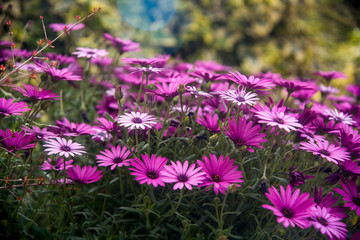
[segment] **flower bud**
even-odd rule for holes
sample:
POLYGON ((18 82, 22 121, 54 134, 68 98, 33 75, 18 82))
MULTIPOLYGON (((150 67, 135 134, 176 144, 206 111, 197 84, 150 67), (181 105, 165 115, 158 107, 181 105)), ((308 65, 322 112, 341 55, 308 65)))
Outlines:
POLYGON ((123 96, 122 89, 121 85, 116 85, 115 88, 115 97, 118 101, 122 99, 124 95, 123 96))
POLYGON ((213 202, 216 206, 220 204, 220 199, 217 197, 216 196, 213 200, 213 202))
POLYGON ((180 94, 184 94, 186 91, 186 89, 184 85, 183 84, 179 84, 179 86, 177 90, 178 93, 180 94))

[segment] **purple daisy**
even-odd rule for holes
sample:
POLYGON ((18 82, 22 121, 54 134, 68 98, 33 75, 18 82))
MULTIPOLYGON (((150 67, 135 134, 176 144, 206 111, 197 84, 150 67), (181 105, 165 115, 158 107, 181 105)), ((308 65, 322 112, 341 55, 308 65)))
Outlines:
POLYGON ((253 76, 246 77, 246 76, 239 73, 240 72, 234 71, 236 72, 230 72, 231 76, 230 74, 229 79, 236 83, 245 87, 252 90, 265 89, 270 89, 275 87, 275 86, 270 80, 263 78, 257 78, 253 76))
MULTIPOLYGON (((57 158, 56 160, 54 159, 48 158, 48 160, 44 161, 45 162, 41 165, 41 169, 44 170, 52 170, 59 171, 64 170, 64 159, 62 158, 57 158)), ((71 159, 72 160, 65 161, 65 169, 69 169, 69 168, 73 167, 72 162, 73 164, 73 160, 71 159)))
POLYGON ((248 92, 246 92, 246 88, 244 87, 242 87, 235 90, 230 89, 225 92, 223 91, 218 91, 214 93, 217 94, 222 98, 239 106, 244 105, 252 105, 256 103, 256 102, 260 99, 256 97, 257 95, 256 93, 248 92))
POLYGON ((296 167, 291 167, 289 170, 289 181, 292 187, 297 186, 299 186, 305 183, 305 179, 311 179, 315 177, 310 175, 305 175, 300 171, 295 171, 296 169, 296 167))
POLYGON ((168 60, 167 58, 156 58, 144 59, 128 58, 124 58, 121 60, 128 64, 134 65, 138 65, 141 67, 132 67, 128 70, 132 73, 140 72, 144 72, 146 74, 154 73, 158 73, 162 71, 163 70, 162 68, 164 67, 168 60))
POLYGON ((18 86, 15 88, 13 89, 15 90, 22 93, 23 95, 35 101, 40 100, 59 100, 59 96, 51 91, 51 90, 40 89, 36 86, 28 85, 23 83, 24 89, 18 86))
POLYGON ((111 166, 110 170, 114 170, 116 166, 117 167, 128 166, 130 165, 130 159, 127 158, 131 155, 131 154, 129 150, 124 146, 125 147, 118 146, 115 147, 111 145, 110 150, 108 149, 103 150, 105 151, 101 151, 99 152, 103 155, 96 155, 97 163, 100 163, 99 166, 111 166))
POLYGON ((329 143, 327 140, 317 140, 315 141, 305 142, 301 142, 301 146, 300 148, 312 153, 315 155, 319 155, 323 158, 326 158, 328 161, 333 162, 336 164, 343 161, 350 160, 350 155, 346 150, 345 148, 339 147, 329 143))
POLYGON ((122 126, 127 128, 130 130, 136 129, 140 129, 144 130, 150 128, 151 128, 157 124, 157 122, 156 118, 146 113, 134 112, 130 112, 132 113, 126 113, 123 115, 119 116, 118 120, 117 120, 121 127, 122 126))
POLYGON ((94 182, 99 181, 103 175, 102 176, 102 171, 97 171, 97 167, 87 166, 82 167, 82 168, 78 165, 67 169, 66 173, 70 179, 74 182, 81 184, 88 184, 94 182))
POLYGON ((301 128, 302 126, 295 117, 285 114, 286 108, 285 106, 281 107, 275 106, 270 110, 267 106, 262 106, 261 108, 257 108, 253 109, 252 110, 259 119, 259 123, 265 123, 268 125, 272 126, 276 126, 288 132, 292 130, 296 131, 296 128, 301 128))
POLYGON ((327 115, 330 120, 333 120, 339 123, 343 123, 345 124, 352 125, 356 123, 351 117, 350 115, 342 112, 340 112, 336 109, 329 109, 324 111, 325 115, 327 115))
POLYGON ((228 124, 227 128, 224 133, 233 141, 236 147, 239 147, 246 146, 248 151, 253 152, 255 151, 249 147, 255 147, 264 148, 259 144, 268 140, 264 138, 267 135, 264 133, 260 133, 261 129, 262 128, 258 125, 253 126, 253 122, 247 122, 245 118, 239 117, 238 121, 234 117, 231 121, 229 117, 228 120, 228 124))
POLYGON ((14 115, 22 115, 22 112, 30 111, 32 109, 26 107, 28 107, 27 103, 21 102, 14 103, 12 98, 11 100, 11 98, 7 100, 4 98, 0 98, 0 118, 2 114, 3 116, 14 115))
POLYGON ((198 70, 192 73, 189 74, 192 76, 197 77, 206 81, 207 82, 217 80, 223 77, 221 76, 223 75, 218 74, 214 74, 206 71, 202 71, 198 70))
POLYGON ((85 47, 77 47, 76 50, 78 51, 73 52, 72 55, 76 55, 78 59, 79 58, 100 58, 108 55, 109 53, 104 49, 93 49, 85 47))
POLYGON ((210 115, 212 114, 205 113, 205 114, 198 116, 196 122, 202 125, 207 128, 210 132, 219 133, 221 132, 221 130, 218 123, 218 114, 210 115))
POLYGON ((40 128, 36 126, 32 126, 32 128, 31 128, 27 126, 22 126, 22 131, 23 129, 25 131, 25 135, 29 135, 41 140, 45 139, 46 140, 50 138, 55 138, 56 136, 57 135, 52 132, 48 131, 46 128, 40 129, 40 128))
POLYGON ((287 185, 286 191, 281 185, 280 188, 280 194, 274 186, 268 189, 269 193, 264 193, 274 206, 266 204, 263 204, 262 207, 267 209, 273 211, 274 215, 278 217, 277 222, 282 223, 284 227, 288 227, 290 224, 293 228, 296 225, 303 229, 307 227, 309 224, 307 219, 311 216, 311 213, 315 204, 313 201, 313 198, 309 198, 309 193, 304 193, 300 194, 300 189, 296 189, 292 194, 292 189, 291 185, 287 185))
POLYGON ((327 208, 323 208, 317 207, 311 214, 311 222, 314 227, 315 228, 319 230, 322 234, 326 234, 329 238, 330 240, 337 239, 346 239, 346 224, 342 222, 340 222, 341 218, 335 216, 330 213, 327 208))
POLYGON ((139 43, 134 42, 130 40, 123 40, 117 37, 115 38, 109 34, 107 33, 104 34, 105 41, 110 41, 112 46, 121 54, 126 52, 135 51, 139 51, 141 50, 140 45, 139 43))
POLYGON ((75 154, 76 155, 82 155, 82 153, 85 153, 85 148, 81 145, 78 143, 72 141, 71 139, 67 140, 63 138, 58 137, 55 139, 51 139, 45 142, 44 147, 48 147, 43 151, 48 151, 48 155, 55 154, 59 154, 59 156, 63 156, 63 154, 65 158, 67 158, 71 155, 73 158, 75 154))
POLYGON ((49 65, 48 63, 44 62, 40 64, 38 63, 36 63, 38 67, 39 67, 53 79, 53 80, 58 81, 66 80, 67 81, 81 81, 82 79, 82 77, 78 75, 74 75, 74 74, 69 68, 57 69, 56 68, 49 65))
POLYGON ((179 95, 178 91, 177 91, 181 83, 179 82, 169 83, 169 84, 162 82, 162 84, 157 83, 153 84, 155 85, 157 89, 155 90, 145 89, 146 92, 149 92, 156 95, 161 97, 167 100, 171 100, 172 99, 176 96, 179 95))
POLYGON ((163 181, 169 183, 175 183, 174 187, 173 185, 173 190, 179 189, 183 189, 184 185, 187 189, 192 190, 192 185, 196 186, 201 183, 202 183, 205 178, 205 173, 201 171, 201 167, 195 168, 195 163, 191 164, 189 168, 189 164, 187 159, 183 165, 182 165, 180 161, 175 162, 171 161, 171 166, 166 165, 165 168, 166 171, 163 172, 163 181))
POLYGON ((360 216, 360 193, 358 190, 358 186, 356 185, 357 177, 353 177, 349 180, 344 179, 341 183, 340 181, 340 183, 343 189, 337 188, 333 190, 343 196, 343 200, 347 203, 344 204, 345 207, 349 207, 353 211, 355 210, 358 216, 360 216))
POLYGON ((227 190, 229 185, 234 184, 240 187, 238 183, 245 182, 241 179, 242 177, 242 171, 237 170, 238 166, 233 166, 234 160, 227 156, 225 159, 223 155, 221 155, 218 160, 215 155, 210 153, 210 160, 207 156, 203 156, 204 161, 197 160, 198 164, 206 174, 205 177, 206 177, 204 181, 199 187, 206 186, 208 191, 213 187, 215 193, 218 194, 219 190, 223 195, 227 190))
POLYGON ((346 78, 347 76, 341 72, 334 71, 326 72, 321 71, 317 71, 312 74, 323 77, 325 80, 330 81, 333 79, 342 78, 346 78))
POLYGON ((198 90, 197 90, 195 86, 187 86, 186 88, 186 92, 190 93, 190 94, 196 98, 203 96, 201 97, 208 97, 208 98, 212 97, 212 95, 208 93, 198 90))
POLYGON ((137 180, 142 184, 147 183, 147 186, 151 184, 155 187, 159 186, 157 185, 165 186, 164 181, 164 177, 163 173, 164 171, 164 167, 169 159, 160 156, 158 157, 154 154, 150 157, 146 154, 141 154, 142 160, 139 159, 135 157, 134 158, 131 163, 131 167, 128 169, 133 171, 129 174, 136 176, 135 180, 137 180))
POLYGON ((25 149, 35 148, 36 144, 37 143, 33 143, 34 140, 32 136, 29 136, 25 135, 25 132, 16 132, 12 133, 10 129, 6 129, 6 132, 2 129, 0 129, 0 145, 5 149, 10 152, 14 152, 25 149))

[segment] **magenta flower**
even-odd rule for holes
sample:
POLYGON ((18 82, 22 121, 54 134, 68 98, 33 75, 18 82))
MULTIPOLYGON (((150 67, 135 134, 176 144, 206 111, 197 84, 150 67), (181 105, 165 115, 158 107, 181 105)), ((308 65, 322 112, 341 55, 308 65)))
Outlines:
POLYGON ((345 114, 347 113, 340 112, 336 109, 329 109, 324 111, 325 115, 327 115, 330 120, 333 120, 339 123, 343 123, 345 124, 352 125, 356 123, 351 117, 350 114, 345 114))
POLYGON ((36 145, 36 143, 33 143, 33 138, 34 137, 25 135, 25 132, 16 132, 12 133, 10 129, 6 129, 6 132, 2 129, 0 129, 0 145, 5 149, 10 152, 15 152, 20 150, 34 148, 36 145))
POLYGON ((66 80, 67 81, 81 81, 82 79, 82 77, 78 75, 74 75, 74 74, 69 68, 57 69, 56 68, 49 65, 48 63, 44 62, 40 64, 38 63, 36 63, 38 67, 39 67, 53 79, 53 80, 58 81, 66 80))
POLYGON ((212 95, 203 91, 197 90, 196 87, 192 86, 187 86, 186 88, 186 92, 191 94, 193 97, 198 98, 200 96, 204 97, 208 97, 208 98, 212 97, 212 95))
POLYGON ((129 166, 130 164, 130 159, 127 158, 131 155, 130 151, 124 146, 124 147, 119 146, 113 147, 115 146, 111 146, 110 149, 105 149, 104 151, 100 151, 101 155, 96 155, 96 159, 98 159, 97 163, 100 163, 99 166, 111 166, 110 170, 114 170, 116 166, 119 167, 125 166, 129 166))
POLYGON ((311 216, 311 222, 314 227, 315 228, 319 230, 322 234, 326 234, 329 238, 330 240, 337 239, 346 239, 346 234, 347 230, 346 228, 346 224, 342 222, 340 222, 341 218, 335 216, 330 213, 327 208, 323 208, 317 207, 312 211, 311 216))
POLYGON ((282 107, 274 106, 271 110, 266 106, 261 107, 263 108, 253 109, 252 110, 259 119, 259 123, 265 123, 268 125, 272 126, 276 126, 288 132, 292 130, 296 131, 296 128, 301 128, 302 126, 295 117, 285 114, 286 108, 285 106, 282 107))
POLYGON ((223 77, 223 76, 219 74, 215 74, 202 70, 197 70, 189 75, 194 76, 204 80, 207 82, 210 81, 218 80, 223 77))
POLYGON ((109 34, 107 33, 104 34, 105 41, 110 41, 112 46, 121 54, 126 52, 135 51, 139 51, 141 50, 140 45, 139 43, 134 42, 130 40, 123 40, 117 37, 115 38, 109 34))
POLYGON ((313 90, 314 88, 311 84, 297 80, 288 80, 280 79, 282 80, 278 80, 274 81, 275 84, 279 86, 281 86, 287 89, 288 93, 290 94, 295 91, 304 90, 313 90))
POLYGON ((324 140, 318 140, 314 141, 306 142, 301 142, 301 146, 300 148, 312 153, 315 155, 319 155, 323 158, 326 158, 328 161, 333 162, 336 164, 343 161, 350 160, 350 155, 346 150, 345 148, 342 148, 329 143, 328 141, 324 140))
POLYGON ((305 179, 311 179, 315 177, 310 175, 305 175, 300 171, 295 171, 296 167, 291 167, 289 170, 289 181, 292 187, 297 186, 299 186, 305 183, 305 179))
POLYGON ((326 72, 320 71, 316 71, 318 72, 314 72, 313 74, 325 78, 325 80, 330 81, 333 79, 342 78, 346 78, 347 76, 341 72, 334 71, 326 72))
POLYGON ((14 115, 22 115, 22 112, 30 111, 32 109, 28 108, 27 109, 28 105, 27 104, 23 102, 19 102, 15 103, 13 101, 11 98, 7 100, 4 98, 0 98, 0 118, 3 114, 3 116, 14 115))
POLYGON ((173 187, 174 190, 179 189, 183 189, 184 185, 187 189, 192 190, 192 185, 196 186, 201 183, 202 183, 205 178, 205 173, 201 172, 201 168, 195 168, 195 163, 191 164, 189 168, 189 162, 186 160, 182 166, 181 161, 177 161, 175 164, 172 160, 171 162, 171 166, 165 166, 165 170, 167 170, 163 172, 163 181, 169 183, 176 183, 173 187))
POLYGON ((357 177, 353 177, 349 180, 346 180, 346 179, 341 182, 340 183, 343 189, 337 188, 333 190, 343 196, 343 200, 346 202, 343 206, 348 207, 353 211, 355 210, 358 216, 360 216, 360 192, 358 191, 358 187, 356 184, 357 177))
POLYGON ((146 113, 134 112, 130 112, 132 113, 124 113, 126 114, 120 116, 117 120, 121 127, 122 126, 127 128, 130 130, 136 129, 140 129, 144 130, 150 128, 151 128, 157 124, 157 122, 156 118, 146 113))
POLYGON ((240 72, 234 71, 236 72, 230 72, 229 79, 236 83, 245 87, 252 90, 265 89, 270 89, 275 87, 275 86, 270 80, 263 78, 257 78, 253 76, 246 77, 246 76, 239 73, 240 72))
POLYGON ((76 55, 78 59, 79 58, 100 58, 108 55, 109 53, 104 49, 93 49, 85 47, 77 47, 76 50, 78 51, 73 52, 72 55, 76 55))
POLYGON ((247 122, 245 118, 239 117, 238 121, 234 117, 231 121, 229 117, 228 120, 228 124, 227 128, 224 133, 233 141, 235 146, 238 147, 246 146, 248 151, 253 152, 255 151, 249 147, 255 147, 264 148, 259 144, 268 140, 264 138, 267 135, 264 133, 260 133, 261 129, 262 128, 258 125, 253 126, 253 122, 247 122))
POLYGON ((313 198, 309 198, 309 193, 304 193, 300 194, 300 189, 296 189, 292 194, 292 189, 291 185, 287 185, 286 191, 281 185, 279 194, 278 190, 273 186, 267 190, 270 192, 265 194, 274 206, 266 204, 263 204, 262 207, 267 209, 273 211, 274 215, 278 217, 277 222, 279 223, 283 223, 284 227, 288 227, 290 224, 293 228, 296 225, 303 229, 307 227, 309 223, 307 219, 311 216, 311 213, 315 204, 313 201, 313 198))
POLYGON ((178 88, 181 82, 176 82, 167 84, 167 83, 162 82, 162 84, 157 83, 153 84, 155 85, 157 89, 155 90, 145 89, 145 91, 146 91, 161 97, 167 100, 169 99, 170 100, 172 99, 179 94, 177 91, 178 88))
POLYGON ((73 158, 75 154, 76 155, 82 155, 82 153, 85 153, 85 148, 81 145, 78 143, 72 141, 71 139, 67 140, 63 138, 58 137, 55 139, 51 139, 45 142, 44 147, 48 147, 43 151, 48 151, 48 155, 55 154, 59 154, 59 156, 63 156, 64 154, 65 158, 67 158, 71 155, 73 158))
POLYGON ((79 165, 67 169, 66 173, 71 180, 76 183, 83 184, 88 184, 94 182, 99 181, 103 175, 102 176, 102 171, 97 171, 97 167, 88 166, 84 166, 82 169, 79 165))
POLYGON ((224 195, 229 185, 234 184, 240 186, 238 183, 245 182, 241 179, 242 177, 242 171, 237 171, 238 166, 233 166, 234 160, 227 156, 225 159, 223 155, 221 155, 218 160, 215 155, 210 153, 210 160, 207 156, 203 156, 204 161, 197 160, 198 164, 206 174, 204 182, 198 187, 206 186, 208 191, 212 186, 217 195, 219 191, 224 195))
MULTIPOLYGON (((48 160, 44 161, 45 162, 41 165, 41 169, 44 170, 53 170, 57 171, 64 170, 64 159, 62 158, 57 158, 56 160, 54 159, 48 158, 48 160)), ((72 159, 68 161, 65 161, 65 169, 68 169, 74 166, 72 164, 73 162, 73 160, 72 159)))
POLYGON ((128 70, 132 73, 140 72, 144 72, 146 74, 154 73, 158 73, 162 71, 163 70, 162 68, 164 67, 168 60, 167 58, 156 58, 144 59, 128 58, 124 58, 121 60, 125 62, 128 64, 134 65, 138 65, 141 67, 132 67, 128 70))
POLYGON ((129 174, 136 176, 135 180, 137 180, 142 184, 147 183, 147 186, 151 184, 155 187, 159 186, 157 185, 165 186, 164 181, 164 167, 169 159, 160 156, 158 157, 154 154, 150 157, 146 154, 141 154, 142 160, 139 159, 135 157, 131 163, 131 167, 128 169, 134 171, 129 174))
POLYGON ((28 85, 23 83, 24 89, 18 86, 15 88, 13 89, 15 90, 22 93, 23 95, 35 101, 40 100, 58 100, 59 96, 51 91, 51 90, 40 89, 39 90, 37 86, 28 85))
POLYGON ((209 114, 205 114, 201 115, 197 118, 196 122, 202 125, 207 128, 210 132, 219 133, 221 132, 221 130, 218 123, 218 114, 215 113, 214 115, 209 114))
POLYGON ((252 105, 256 103, 256 102, 260 99, 256 97, 257 95, 256 93, 248 92, 246 92, 246 88, 242 87, 235 90, 230 89, 225 92, 226 91, 218 91, 214 93, 217 94, 222 98, 239 106, 244 105, 252 105))
MULTIPOLYGON (((68 25, 61 23, 51 23, 53 24, 49 24, 49 26, 53 31, 57 32, 61 32, 65 30, 65 26, 67 30, 68 29, 72 26, 74 25, 72 24, 66 24, 68 25)), ((79 30, 85 27, 85 24, 81 23, 78 24, 71 29, 72 30, 74 31, 79 30)))
POLYGON ((56 136, 57 135, 52 132, 48 131, 46 128, 40 129, 40 128, 36 126, 32 126, 32 128, 30 128, 27 126, 22 126, 22 128, 25 132, 25 135, 29 135, 37 138, 41 140, 45 139, 46 140, 50 138, 55 138, 56 136))

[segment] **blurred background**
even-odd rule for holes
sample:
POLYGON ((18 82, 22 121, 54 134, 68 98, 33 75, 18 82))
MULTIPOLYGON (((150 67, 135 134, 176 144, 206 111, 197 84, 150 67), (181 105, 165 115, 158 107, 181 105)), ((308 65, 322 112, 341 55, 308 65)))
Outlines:
MULTIPOLYGON (((44 36, 39 16, 43 16, 46 25, 53 23, 74 23, 76 15, 85 16, 95 8, 102 7, 100 13, 85 22, 85 28, 72 32, 70 36, 63 38, 55 44, 56 48, 51 51, 70 54, 77 47, 106 48, 102 34, 107 33, 122 39, 130 39, 141 44, 142 52, 127 53, 126 57, 153 57, 159 54, 167 54, 191 63, 197 60, 210 60, 233 67, 244 74, 256 73, 269 71, 278 72, 289 78, 296 76, 307 78, 312 77, 312 71, 343 71, 349 78, 346 82, 360 82, 360 1, 354 0, 101 0, 3 0, 1 4, 1 19, 12 20, 15 42, 23 42, 22 47, 35 50, 37 41, 44 36)), ((2 23, 1 40, 8 40, 7 28, 2 23)), ((47 28, 49 38, 55 37, 56 33, 47 28)))

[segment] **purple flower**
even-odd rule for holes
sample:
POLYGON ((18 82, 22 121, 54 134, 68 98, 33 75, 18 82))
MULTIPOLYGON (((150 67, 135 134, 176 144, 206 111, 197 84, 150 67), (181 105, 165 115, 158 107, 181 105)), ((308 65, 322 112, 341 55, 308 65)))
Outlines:
POLYGON ((313 90, 313 86, 309 85, 309 83, 300 81, 298 80, 286 80, 280 79, 282 80, 278 80, 274 81, 275 84, 279 86, 281 86, 287 89, 288 93, 290 94, 295 91, 304 90, 313 90))
POLYGON ((116 166, 117 167, 128 166, 130 165, 130 159, 127 158, 131 155, 131 154, 129 150, 124 146, 125 147, 118 146, 115 147, 111 145, 110 150, 108 149, 103 150, 105 151, 101 151, 99 152, 103 155, 96 155, 97 163, 100 163, 99 166, 111 166, 110 170, 114 170, 116 166))
POLYGON ((183 189, 184 185, 187 189, 192 190, 192 185, 196 186, 201 183, 202 183, 205 178, 205 173, 201 171, 201 167, 195 168, 195 163, 191 164, 189 168, 189 162, 186 160, 183 165, 182 165, 180 161, 175 162, 171 161, 171 166, 165 166, 165 170, 167 170, 163 172, 163 181, 169 183, 176 183, 173 187, 174 190, 179 189, 183 189))
POLYGON ((177 90, 179 86, 182 83, 178 82, 170 83, 168 84, 163 82, 162 84, 157 83, 153 84, 155 85, 157 89, 155 90, 145 89, 145 91, 152 93, 163 98, 167 100, 171 100, 172 99, 179 94, 177 90))
MULTIPOLYGON (((41 166, 41 169, 44 170, 53 170, 57 171, 64 170, 64 159, 62 158, 57 158, 56 160, 54 159, 48 158, 48 160, 44 162, 41 166)), ((72 164, 73 161, 72 159, 68 161, 65 161, 65 169, 68 169, 74 166, 72 164)))
POLYGON ((345 207, 349 207, 353 211, 355 210, 358 216, 360 216, 360 192, 358 191, 358 187, 356 184, 357 177, 353 177, 349 180, 343 179, 340 183, 343 189, 337 188, 333 189, 338 193, 343 196, 343 200, 347 203, 344 204, 345 207))
POLYGON ((339 123, 343 123, 345 124, 352 125, 356 123, 351 117, 349 114, 346 114, 342 112, 338 112, 338 110, 336 109, 329 109, 324 111, 325 115, 327 115, 330 120, 333 120, 339 123))
POLYGON ((141 50, 140 45, 139 43, 134 42, 130 40, 123 40, 117 37, 115 38, 109 34, 107 33, 104 34, 105 41, 110 41, 111 45, 121 54, 126 52, 135 51, 139 51, 141 50))
POLYGON ((334 193, 333 192, 329 192, 324 198, 322 195, 322 189, 320 184, 319 188, 315 187, 314 192, 314 202, 316 203, 316 207, 323 208, 327 208, 328 212, 332 215, 342 219, 348 217, 347 213, 346 215, 345 212, 345 207, 341 206, 333 206, 338 200, 338 198, 337 197, 333 197, 334 193))
POLYGON ((234 71, 236 72, 230 72, 229 79, 238 84, 249 89, 253 90, 266 89, 270 89, 275 87, 275 85, 269 80, 265 78, 257 78, 253 76, 246 77, 246 76, 239 73, 240 72, 234 71))
POLYGON ((340 222, 341 218, 335 216, 329 212, 327 208, 323 208, 317 207, 311 214, 311 222, 314 227, 315 228, 319 230, 322 234, 326 234, 330 240, 337 239, 341 239, 345 240, 346 238, 346 224, 342 222, 340 222))
POLYGON ((262 128, 258 125, 253 126, 253 122, 247 122, 245 118, 239 117, 238 121, 234 117, 231 121, 229 117, 228 120, 228 124, 227 128, 224 133, 233 141, 235 146, 238 147, 247 146, 247 150, 251 152, 255 152, 254 151, 251 147, 255 147, 264 148, 259 144, 268 140, 264 138, 267 135, 264 133, 260 133, 261 129, 262 128))
POLYGON ((57 69, 49 65, 48 63, 44 62, 40 64, 38 63, 36 63, 38 67, 39 67, 53 79, 53 80, 58 81, 66 80, 67 81, 81 81, 82 79, 82 77, 78 75, 74 75, 72 71, 71 72, 68 68, 58 69, 57 69))
POLYGON ((292 187, 297 186, 299 186, 305 183, 305 179, 309 179, 314 178, 314 176, 306 175, 305 175, 300 171, 293 171, 297 168, 295 167, 291 167, 289 170, 289 177, 290 183, 292 187))
POLYGON ((223 91, 218 91, 214 93, 217 94, 222 98, 225 99, 230 102, 240 107, 242 105, 250 105, 256 104, 254 103, 260 99, 256 97, 257 95, 256 93, 248 92, 246 92, 246 88, 242 87, 235 90, 230 89, 225 92, 223 91))
POLYGON ((210 81, 218 80, 218 79, 222 78, 222 75, 218 74, 214 74, 206 71, 202 71, 198 70, 192 73, 189 74, 192 76, 194 76, 204 80, 207 82, 210 81))
POLYGON ((215 113, 214 115, 209 114, 205 113, 206 114, 201 115, 197 118, 196 122, 202 125, 207 128, 210 132, 219 133, 221 132, 221 130, 218 123, 218 114, 215 113))
POLYGON ((146 113, 134 112, 130 112, 132 113, 126 113, 123 115, 119 116, 118 120, 117 120, 121 127, 122 126, 127 128, 130 130, 136 129, 140 129, 144 130, 150 128, 151 128, 157 124, 157 122, 156 118, 146 113))
POLYGON ((63 156, 63 154, 65 158, 67 158, 71 155, 73 158, 75 154, 76 155, 83 155, 81 154, 86 152, 82 150, 86 149, 83 146, 78 143, 72 141, 71 139, 67 140, 63 138, 58 137, 55 139, 51 139, 45 142, 44 147, 48 147, 43 151, 48 151, 48 155, 55 154, 59 154, 59 156, 63 156))
POLYGON ((168 59, 166 58, 156 58, 144 59, 128 58, 124 58, 121 60, 125 62, 128 64, 134 65, 138 65, 141 67, 132 67, 128 70, 132 73, 140 72, 144 72, 146 74, 154 73, 158 73, 162 71, 165 64, 167 63, 168 59))
POLYGON ((200 97, 199 96, 211 98, 213 96, 210 94, 196 89, 196 87, 192 86, 187 86, 186 88, 186 92, 190 93, 190 94, 196 98, 200 97))
POLYGON ((14 103, 12 98, 11 100, 11 98, 7 100, 4 98, 0 98, 0 118, 3 114, 3 116, 14 115, 22 115, 22 112, 30 111, 32 109, 28 108, 27 109, 28 105, 26 103, 22 102, 14 103))
POLYGON ((99 181, 103 175, 102 176, 102 171, 97 171, 97 167, 88 166, 84 166, 82 169, 79 165, 67 169, 66 173, 70 179, 74 182, 81 184, 88 184, 94 182, 99 181))
POLYGON ((221 155, 218 160, 215 155, 210 153, 210 160, 207 156, 203 156, 204 161, 197 160, 198 164, 206 174, 205 177, 206 177, 204 181, 199 187, 206 186, 208 191, 213 187, 215 193, 218 194, 219 190, 223 195, 227 190, 229 185, 234 184, 237 186, 241 186, 237 183, 245 182, 241 179, 242 177, 242 171, 237 171, 238 166, 233 166, 234 160, 227 156, 225 159, 223 155, 221 155))
POLYGON ((146 154, 141 154, 142 160, 139 159, 135 157, 134 158, 131 163, 131 167, 128 169, 133 171, 129 174, 136 176, 135 180, 136 180, 140 181, 140 184, 148 183, 146 184, 148 185, 152 184, 155 187, 159 186, 157 185, 165 186, 164 181, 164 167, 169 159, 160 156, 158 157, 154 154, 150 157, 146 154))
MULTIPOLYGON (((66 24, 68 25, 61 23, 51 23, 53 24, 49 24, 49 26, 52 30, 56 32, 60 32, 65 31, 65 26, 67 30, 72 26, 74 25, 72 24, 66 24)), ((78 24, 71 29, 72 30, 77 31, 75 30, 79 30, 85 27, 85 24, 81 23, 78 24)))
POLYGON ((268 125, 272 126, 276 126, 288 132, 292 130, 296 131, 296 128, 301 128, 302 126, 295 117, 285 114, 286 108, 285 106, 281 107, 275 106, 270 110, 267 106, 264 106, 260 108, 260 107, 252 109, 252 110, 259 119, 259 123, 265 123, 268 125))
POLYGON ((278 190, 273 186, 267 190, 270 192, 265 194, 274 206, 266 204, 263 204, 262 207, 267 209, 273 211, 274 215, 278 217, 277 222, 279 223, 283 223, 284 227, 288 227, 290 224, 293 228, 296 225, 303 229, 308 226, 308 217, 310 217, 313 210, 314 205, 313 198, 309 198, 309 193, 304 193, 300 194, 300 189, 296 189, 292 194, 292 189, 291 185, 287 185, 286 191, 281 185, 279 194, 278 190))
POLYGON ((348 77, 344 74, 340 72, 334 71, 326 72, 320 71, 316 71, 318 72, 314 72, 313 74, 325 78, 325 80, 330 81, 333 79, 341 78, 345 78, 348 77))
POLYGON ((34 137, 25 135, 25 132, 16 132, 12 133, 10 129, 6 129, 6 132, 2 129, 0 129, 0 145, 8 151, 10 152, 14 152, 25 149, 34 148, 36 145, 36 143, 33 143, 33 138, 34 137))
POLYGON ((77 58, 100 58, 108 55, 109 53, 104 49, 93 49, 85 47, 76 47, 77 51, 73 52, 72 54, 77 56, 77 58))
POLYGON ((306 142, 301 142, 301 146, 300 148, 312 153, 315 155, 319 155, 323 158, 327 159, 328 161, 333 162, 336 164, 350 159, 349 153, 343 148, 334 145, 325 140, 318 140, 314 141, 306 142))
POLYGON ((52 132, 48 131, 46 128, 40 129, 40 128, 36 126, 32 126, 32 128, 30 128, 27 126, 22 126, 22 130, 26 131, 25 132, 25 135, 29 135, 41 140, 45 139, 46 140, 50 138, 55 138, 56 136, 57 135, 52 132))
POLYGON ((41 100, 58 100, 59 96, 51 91, 51 90, 40 89, 36 86, 28 85, 23 83, 24 89, 18 86, 15 88, 13 89, 15 90, 22 93, 24 97, 25 96, 28 97, 32 100, 36 101, 41 100))

